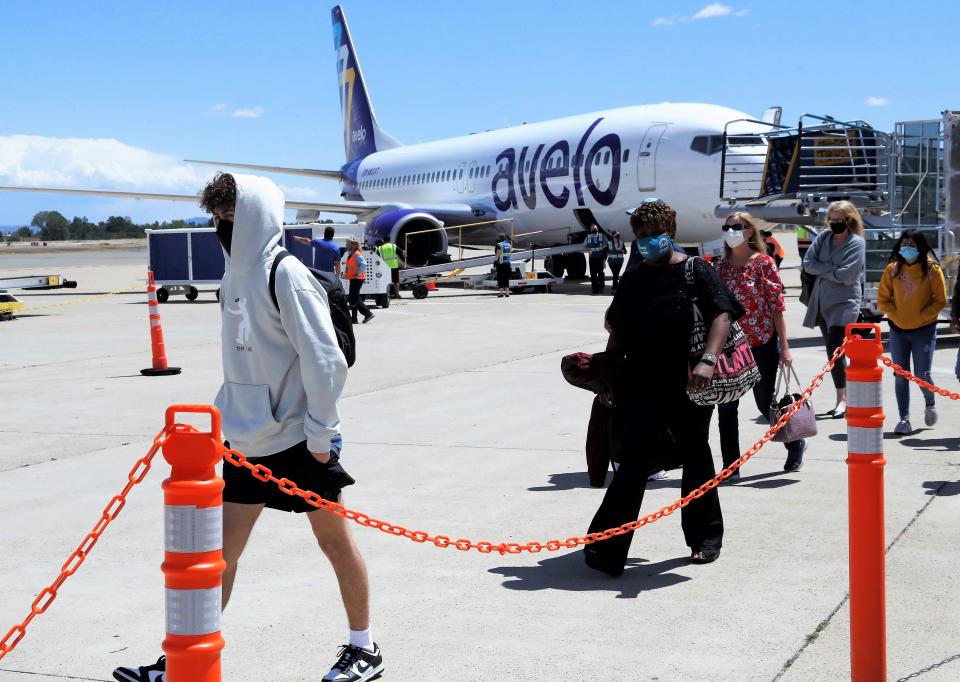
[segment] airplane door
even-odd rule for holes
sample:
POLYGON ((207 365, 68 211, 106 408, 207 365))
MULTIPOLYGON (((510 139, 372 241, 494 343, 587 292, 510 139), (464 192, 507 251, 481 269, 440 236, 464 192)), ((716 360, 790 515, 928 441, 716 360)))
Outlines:
POLYGON ((637 175, 638 189, 642 191, 656 190, 656 158, 661 138, 667 128, 667 124, 654 124, 649 127, 642 140, 637 158, 637 175))
POLYGON ((461 163, 457 169, 456 188, 458 193, 462 193, 466 190, 467 174, 467 163, 461 163))
POLYGON ((471 193, 475 192, 475 179, 477 171, 478 163, 474 161, 470 163, 469 171, 466 173, 467 183, 467 191, 471 193))

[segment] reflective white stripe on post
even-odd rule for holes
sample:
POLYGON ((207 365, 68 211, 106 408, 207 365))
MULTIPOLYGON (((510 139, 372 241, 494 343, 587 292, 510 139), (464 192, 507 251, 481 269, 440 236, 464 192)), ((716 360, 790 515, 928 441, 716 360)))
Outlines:
POLYGON ((165 588, 166 612, 166 633, 177 635, 203 635, 218 632, 221 628, 221 586, 208 589, 184 590, 165 588))
POLYGON ((848 452, 856 454, 874 454, 883 452, 883 432, 881 428, 848 427, 848 452))
POLYGON ((882 382, 863 382, 847 381, 847 399, 848 407, 857 408, 863 408, 882 407, 882 382))
POLYGON ((223 541, 222 507, 199 508, 191 506, 164 505, 165 548, 166 552, 184 553, 207 552, 222 549, 223 541))

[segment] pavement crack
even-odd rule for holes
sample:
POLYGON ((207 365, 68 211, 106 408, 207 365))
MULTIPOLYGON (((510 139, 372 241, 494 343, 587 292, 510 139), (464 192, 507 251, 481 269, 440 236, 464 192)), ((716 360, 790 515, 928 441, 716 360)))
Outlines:
MULTIPOLYGON (((848 591, 833 610, 816 627, 813 632, 806 636, 802 645, 784 664, 775 676, 773 682, 781 679, 809 646, 814 643, 822 632, 828 627, 832 620, 849 599, 848 591)), ((885 556, 889 554, 893 548, 916 522, 920 517, 938 497, 942 489, 950 483, 944 480, 937 488, 929 492, 930 498, 914 515, 910 520, 887 546, 885 550, 885 556)))
POLYGON ((0 671, 13 673, 17 674, 68 680, 78 680, 92 682, 109 682, 111 681, 104 678, 93 678, 72 676, 61 674, 45 673, 12 669, 4 668, 0 668, 0 671))

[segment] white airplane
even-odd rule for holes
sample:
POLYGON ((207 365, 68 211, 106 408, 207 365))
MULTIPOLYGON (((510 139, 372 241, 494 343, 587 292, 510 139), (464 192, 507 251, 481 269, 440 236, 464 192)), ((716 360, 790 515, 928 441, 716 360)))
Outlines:
MULTIPOLYGON (((615 229, 630 237, 627 210, 649 196, 662 198, 678 211, 678 241, 689 245, 718 239, 720 222, 713 213, 719 200, 720 162, 725 126, 732 121, 751 118, 745 113, 712 104, 662 104, 625 107, 413 145, 405 146, 379 127, 342 8, 338 4, 332 11, 346 162, 339 170, 318 170, 211 161, 191 161, 221 167, 285 173, 339 180, 343 202, 287 202, 288 207, 314 214, 324 212, 352 214, 367 223, 366 236, 371 243, 384 238, 407 247, 408 265, 423 265, 431 254, 448 251, 450 227, 511 218, 463 233, 464 242, 491 245, 500 232, 517 234, 516 246, 548 246, 581 241, 594 221, 607 233, 615 229)), ((2 189, 196 201, 196 196, 112 191, 6 187, 2 189)), ((586 265, 583 254, 567 254, 553 261, 573 276, 583 275, 586 265)), ((737 133, 765 130, 742 122, 737 133)))

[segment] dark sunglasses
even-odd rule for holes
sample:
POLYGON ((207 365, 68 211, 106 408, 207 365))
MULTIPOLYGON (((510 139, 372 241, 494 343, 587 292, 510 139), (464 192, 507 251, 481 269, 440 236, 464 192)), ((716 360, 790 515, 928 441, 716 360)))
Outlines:
POLYGON ((722 225, 722 231, 726 232, 730 230, 741 231, 748 228, 743 224, 726 224, 726 223, 722 225))

